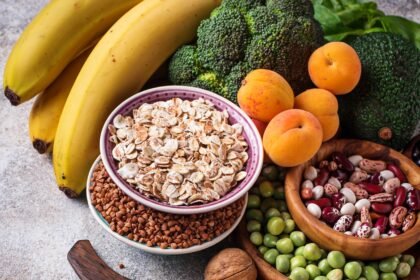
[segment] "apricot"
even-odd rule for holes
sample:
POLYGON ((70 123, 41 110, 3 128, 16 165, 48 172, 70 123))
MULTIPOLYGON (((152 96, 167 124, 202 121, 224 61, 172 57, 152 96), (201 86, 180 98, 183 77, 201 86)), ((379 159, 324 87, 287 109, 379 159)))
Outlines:
POLYGON ((292 167, 304 163, 313 157, 319 149, 322 143, 322 126, 316 117, 312 114, 306 111, 298 109, 291 109, 282 112, 274 117, 269 123, 263 135, 263 145, 264 149, 273 162, 282 167, 292 167))
POLYGON ((314 51, 309 60, 308 65, 308 69, 311 80, 317 87, 328 90, 336 95, 342 95, 351 92, 359 82, 362 68, 360 60, 355 50, 348 44, 341 42, 330 42, 314 51))
POLYGON ((295 109, 301 109, 307 111, 311 113, 318 119, 321 124, 323 131, 323 142, 324 142, 334 137, 337 132, 339 127, 338 104, 337 98, 330 92, 326 90, 322 89, 309 89, 298 95, 295 99, 295 109))
POLYGON ((280 75, 274 71, 263 69, 258 69, 250 72, 243 81, 237 96, 239 106, 252 118, 268 123, 274 116, 283 111, 293 108, 294 98, 294 94, 292 89, 286 80, 280 75))

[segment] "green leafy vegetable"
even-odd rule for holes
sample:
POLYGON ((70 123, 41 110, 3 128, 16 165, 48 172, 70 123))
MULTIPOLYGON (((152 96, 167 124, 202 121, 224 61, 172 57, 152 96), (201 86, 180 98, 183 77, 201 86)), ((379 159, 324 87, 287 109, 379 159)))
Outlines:
POLYGON ((382 11, 378 9, 375 2, 363 0, 312 0, 315 13, 315 18, 321 25, 323 29, 325 39, 329 41, 341 41, 351 36, 359 36, 374 32, 386 32, 398 34, 410 41, 420 49, 420 24, 402 17, 385 15, 382 11))

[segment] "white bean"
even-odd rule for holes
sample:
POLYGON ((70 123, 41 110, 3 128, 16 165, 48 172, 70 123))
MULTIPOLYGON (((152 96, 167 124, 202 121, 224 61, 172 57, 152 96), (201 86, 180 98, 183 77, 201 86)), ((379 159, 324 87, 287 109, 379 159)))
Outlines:
POLYGON ((321 208, 317 205, 313 203, 311 203, 307 205, 307 208, 310 213, 315 217, 319 219, 321 216, 321 208))
POLYGON ((323 195, 324 193, 324 189, 323 186, 317 186, 312 189, 313 199, 318 200, 316 199, 320 199, 323 195))
POLYGON ((347 231, 343 233, 346 235, 353 236, 353 233, 351 231, 347 231))
POLYGON ((340 192, 345 196, 347 201, 354 204, 356 201, 356 197, 354 193, 351 189, 345 187, 341 189, 340 192))
POLYGON ((344 215, 348 215, 353 216, 356 210, 355 206, 351 203, 348 203, 344 204, 340 210, 341 214, 344 215))
POLYGON ((315 167, 313 166, 307 166, 309 167, 305 168, 304 173, 304 178, 308 180, 313 180, 317 177, 318 173, 315 167))
POLYGON ((302 188, 308 188, 313 189, 314 185, 312 181, 310 180, 305 180, 302 184, 302 188))
POLYGON ((349 157, 348 156, 348 160, 355 166, 358 166, 360 162, 363 158, 362 156, 358 155, 353 155, 349 157))
POLYGON ((407 191, 407 192, 413 190, 413 186, 409 183, 402 183, 401 186, 405 188, 407 191))
POLYGON ((370 205, 371 205, 370 201, 367 199, 362 199, 358 200, 355 204, 355 205, 357 213, 361 213, 360 212, 363 207, 369 208, 367 209, 370 209, 370 205))
POLYGON ((387 180, 395 177, 394 173, 389 170, 384 170, 380 172, 380 176, 385 180, 383 181, 387 181, 387 180))
POLYGON ((380 233, 378 229, 376 228, 372 228, 371 230, 370 237, 368 238, 373 239, 379 239, 380 237, 380 233))
POLYGON ((353 224, 351 228, 351 232, 354 234, 356 233, 358 229, 361 225, 361 221, 360 220, 356 220, 353 224))
POLYGON ((341 183, 338 179, 334 177, 330 177, 328 181, 328 183, 329 183, 337 187, 337 189, 341 189, 341 183))

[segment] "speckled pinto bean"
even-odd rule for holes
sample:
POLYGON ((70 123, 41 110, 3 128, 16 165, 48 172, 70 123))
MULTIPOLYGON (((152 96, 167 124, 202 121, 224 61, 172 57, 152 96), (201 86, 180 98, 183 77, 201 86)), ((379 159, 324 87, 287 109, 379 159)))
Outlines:
POLYGON ((389 223, 392 229, 393 228, 398 229, 402 226, 404 219, 407 214, 407 210, 406 208, 402 206, 397 206, 399 207, 394 208, 391 213, 389 217, 389 223))
POLYGON ((373 173, 382 171, 386 169, 386 164, 384 161, 380 160, 374 160, 364 159, 360 161, 359 166, 362 170, 366 171, 369 173, 373 173))

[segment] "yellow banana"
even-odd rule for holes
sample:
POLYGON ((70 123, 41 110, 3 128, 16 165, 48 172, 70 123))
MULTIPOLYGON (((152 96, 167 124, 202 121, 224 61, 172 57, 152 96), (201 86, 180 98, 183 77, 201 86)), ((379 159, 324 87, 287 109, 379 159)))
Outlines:
POLYGON ((4 76, 4 89, 6 97, 10 100, 12 105, 17 105, 33 97, 47 88, 67 65, 72 60, 94 40, 102 35, 126 12, 143 0, 53 0, 47 4, 25 29, 12 50, 5 67, 4 76))
POLYGON ((41 154, 51 151, 52 145, 58 125, 59 119, 68 96, 73 85, 82 67, 89 55, 92 49, 91 48, 85 51, 69 64, 57 78, 44 92, 37 96, 32 108, 29 119, 29 132, 31 140, 35 149, 41 154))
POLYGON ((71 91, 60 119, 54 143, 53 160, 55 174, 58 186, 70 197, 77 196, 85 187, 87 175, 91 165, 99 153, 99 139, 101 129, 107 117, 118 104, 131 95, 139 91, 144 84, 155 71, 178 47, 194 39, 197 28, 201 20, 209 16, 212 10, 220 4, 219 0, 197 0, 191 1, 169 0, 145 0, 128 12, 116 22, 98 43, 84 65, 71 91))

